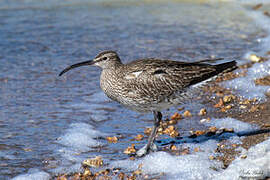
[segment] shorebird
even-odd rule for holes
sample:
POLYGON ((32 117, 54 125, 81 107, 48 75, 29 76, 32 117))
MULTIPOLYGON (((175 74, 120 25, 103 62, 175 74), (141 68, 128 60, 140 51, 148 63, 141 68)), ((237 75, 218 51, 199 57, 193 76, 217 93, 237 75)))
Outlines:
POLYGON ((163 60, 152 58, 142 59, 136 60, 127 64, 123 64, 115 51, 104 51, 97 55, 94 59, 71 65, 62 71, 59 75, 60 76, 72 69, 82 66, 90 66, 92 65, 100 67, 102 70, 100 78, 100 86, 106 95, 113 100, 118 102, 129 109, 136 111, 145 113, 152 112, 154 116, 154 126, 148 140, 147 144, 138 151, 137 151, 136 155, 140 157, 145 155, 151 151, 156 151, 158 147, 154 144, 156 133, 162 119, 162 110, 184 103, 186 99, 192 97, 192 94, 206 82, 222 73, 232 71, 237 68, 235 61, 232 61, 216 65, 206 64, 207 60, 195 62, 184 62, 169 60, 163 60))

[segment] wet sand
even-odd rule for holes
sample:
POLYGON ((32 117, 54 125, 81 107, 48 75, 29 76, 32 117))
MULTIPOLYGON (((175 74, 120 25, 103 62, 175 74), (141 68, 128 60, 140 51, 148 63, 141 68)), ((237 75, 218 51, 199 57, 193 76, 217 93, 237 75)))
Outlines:
MULTIPOLYGON (((259 105, 259 109, 254 112, 249 111, 244 113, 225 113, 226 116, 229 116, 235 118, 244 122, 250 123, 258 125, 262 129, 270 129, 270 98, 267 98, 267 101, 264 103, 259 105)), ((261 134, 247 136, 242 140, 243 144, 239 145, 245 149, 249 149, 250 147, 262 142, 269 138, 270 134, 270 133, 263 133, 261 134)), ((232 147, 228 149, 224 149, 220 151, 225 154, 221 157, 220 158, 223 162, 225 167, 227 167, 239 154, 239 152, 235 150, 238 146, 234 147, 232 147)))

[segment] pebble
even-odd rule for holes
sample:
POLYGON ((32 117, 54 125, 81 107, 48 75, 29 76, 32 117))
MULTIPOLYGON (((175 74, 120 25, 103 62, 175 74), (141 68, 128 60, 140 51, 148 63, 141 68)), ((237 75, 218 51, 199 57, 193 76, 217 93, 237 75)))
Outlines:
POLYGON ((139 134, 134 138, 138 141, 142 140, 144 136, 141 134, 139 134))
POLYGON ((198 115, 202 116, 207 114, 207 112, 205 108, 203 108, 199 111, 198 115))
POLYGON ((132 144, 131 147, 127 147, 124 152, 125 154, 129 154, 136 153, 135 144, 132 144))
POLYGON ((210 155, 209 158, 210 160, 214 160, 216 158, 212 155, 210 155))
POLYGON ((144 134, 149 135, 150 135, 150 134, 152 130, 152 128, 145 128, 144 133, 144 134))
POLYGON ((96 157, 91 159, 87 159, 82 162, 82 166, 83 165, 91 167, 99 167, 103 166, 103 161, 101 156, 96 156, 96 157))
POLYGON ((252 54, 249 56, 249 60, 255 63, 258 62, 260 62, 262 58, 261 57, 256 55, 257 54, 252 54))
POLYGON ((184 117, 191 117, 193 115, 189 112, 191 111, 186 110, 183 114, 184 117))
POLYGON ((201 123, 208 122, 212 119, 208 118, 210 117, 203 119, 200 120, 201 123))
POLYGON ((212 126, 208 128, 210 132, 213 132, 214 133, 218 130, 217 127, 213 126, 212 126))
POLYGON ((199 147, 195 147, 197 148, 194 148, 194 152, 198 152, 201 151, 199 147))
POLYGON ((227 95, 223 97, 223 101, 224 103, 228 103, 232 102, 235 98, 235 96, 231 95, 227 95))
POLYGON ((225 105, 224 104, 224 103, 222 98, 220 98, 218 103, 214 105, 215 108, 219 108, 225 105))
POLYGON ((118 142, 118 138, 115 136, 111 137, 106 137, 106 138, 109 143, 117 143, 118 142))
POLYGON ((242 158, 240 159, 246 159, 247 157, 248 156, 244 154, 244 155, 239 156, 242 158))
POLYGON ((238 108, 242 109, 246 109, 248 107, 244 105, 242 105, 238 108))
POLYGON ((174 151, 178 150, 176 146, 175 145, 171 145, 170 148, 170 149, 174 151))
POLYGON ((171 137, 175 137, 179 136, 179 132, 175 131, 171 132, 170 135, 171 137))
POLYGON ((90 170, 88 169, 90 168, 85 168, 83 174, 83 176, 91 176, 92 174, 90 170))
POLYGON ((178 120, 182 119, 182 115, 177 112, 176 112, 171 116, 171 120, 178 120))

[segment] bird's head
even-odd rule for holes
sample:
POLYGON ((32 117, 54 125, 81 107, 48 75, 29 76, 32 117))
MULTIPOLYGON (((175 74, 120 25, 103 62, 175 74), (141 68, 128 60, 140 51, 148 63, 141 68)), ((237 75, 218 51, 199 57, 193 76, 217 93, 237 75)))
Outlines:
POLYGON ((120 63, 121 63, 120 59, 115 51, 105 51, 100 53, 92 60, 90 60, 82 62, 75 64, 72 65, 64 69, 59 75, 60 76, 70 70, 74 68, 76 68, 82 66, 89 66, 93 65, 94 66, 98 66, 102 68, 103 69, 109 68, 114 66, 115 64, 120 63))

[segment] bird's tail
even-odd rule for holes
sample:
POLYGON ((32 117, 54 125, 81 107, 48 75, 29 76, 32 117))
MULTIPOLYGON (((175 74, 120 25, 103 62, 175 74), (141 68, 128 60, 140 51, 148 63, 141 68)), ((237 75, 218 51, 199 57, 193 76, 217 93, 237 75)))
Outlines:
POLYGON ((229 62, 224 63, 216 65, 215 64, 216 70, 220 73, 225 73, 230 72, 238 68, 237 65, 236 61, 231 61, 229 62))

